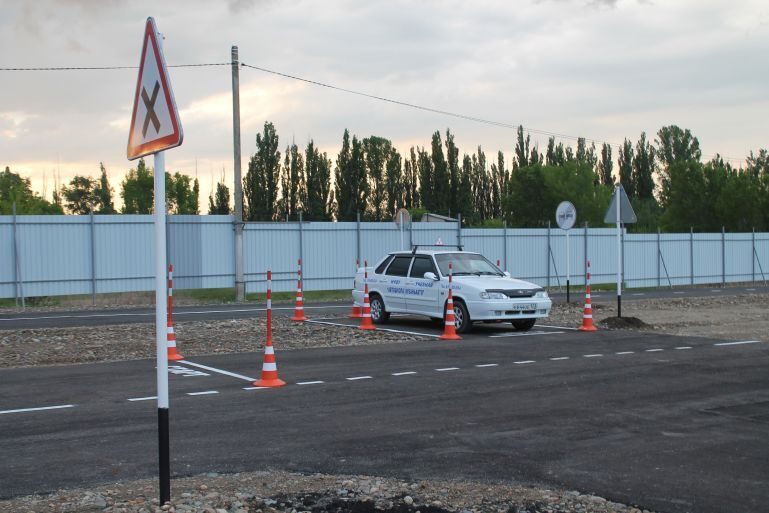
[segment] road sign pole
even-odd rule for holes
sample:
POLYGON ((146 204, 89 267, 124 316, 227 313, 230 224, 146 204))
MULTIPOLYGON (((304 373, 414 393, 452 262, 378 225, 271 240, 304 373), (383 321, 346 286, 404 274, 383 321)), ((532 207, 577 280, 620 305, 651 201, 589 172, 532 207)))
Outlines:
POLYGON ((567 303, 570 303, 570 255, 569 234, 569 230, 566 230, 566 270, 567 274, 566 281, 567 303))
POLYGON ((159 497, 161 506, 170 500, 170 470, 169 425, 168 372, 166 320, 167 315, 166 246, 165 168, 164 151, 154 154, 154 181, 156 257, 155 264, 155 313, 157 372, 158 435, 159 447, 159 497))
POLYGON ((621 293, 622 287, 621 283, 622 253, 621 243, 620 212, 621 210, 619 200, 619 188, 617 187, 615 191, 617 205, 616 212, 616 224, 617 246, 617 317, 621 318, 621 293))
POLYGON ((241 174, 241 145, 240 122, 239 75, 238 46, 232 46, 231 51, 232 83, 233 115, 233 143, 234 159, 233 163, 234 185, 234 203, 235 209, 234 213, 235 233, 235 283, 236 301, 241 302, 245 301, 245 285, 243 265, 243 196, 241 174))

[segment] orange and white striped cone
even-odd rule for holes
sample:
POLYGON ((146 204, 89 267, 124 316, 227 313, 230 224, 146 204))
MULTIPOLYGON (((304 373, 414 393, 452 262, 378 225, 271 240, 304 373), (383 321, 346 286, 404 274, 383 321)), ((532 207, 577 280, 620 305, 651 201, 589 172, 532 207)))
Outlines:
MULTIPOLYGON (((349 316, 349 318, 355 318, 353 319, 361 318, 362 316, 361 307, 354 302, 353 303, 353 304, 351 312, 349 316)), ((359 260, 356 259, 356 274, 359 267, 359 260)), ((354 280, 354 285, 353 289, 355 289, 355 282, 354 280)))
POLYGON ((253 382, 253 385, 257 387, 280 387, 286 384, 283 380, 279 379, 277 369, 272 337, 271 290, 271 270, 267 271, 267 332, 264 357, 261 378, 253 382))
POLYGON ((363 311, 361 319, 362 319, 359 329, 364 330, 374 330, 376 329, 372 322, 371 315, 371 311, 369 297, 369 293, 367 281, 367 261, 364 261, 364 302, 363 311))
POLYGON ((173 266, 169 264, 168 283, 168 300, 167 323, 167 357, 169 361, 177 361, 185 359, 178 351, 177 348, 175 334, 173 326, 172 311, 173 298, 172 290, 173 266))
POLYGON ((594 326, 593 321, 590 286, 590 261, 588 261, 587 266, 588 270, 586 284, 586 295, 582 325, 578 329, 581 331, 597 331, 597 328, 594 326))
POLYGON ((454 309, 452 289, 452 264, 449 262, 449 286, 448 295, 444 325, 444 333, 438 338, 442 340, 461 340, 461 337, 456 332, 456 322, 454 313, 454 309))
POLYGON ((302 273, 301 268, 301 258, 298 261, 298 270, 297 291, 295 311, 294 316, 290 319, 293 321, 306 321, 307 319, 304 313, 303 298, 301 282, 301 277, 302 273))

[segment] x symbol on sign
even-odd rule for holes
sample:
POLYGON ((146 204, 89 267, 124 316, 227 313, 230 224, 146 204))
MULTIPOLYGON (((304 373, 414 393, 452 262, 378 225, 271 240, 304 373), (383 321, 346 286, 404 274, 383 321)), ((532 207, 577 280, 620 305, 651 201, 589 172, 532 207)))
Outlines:
POLYGON ((151 120, 157 133, 160 127, 160 122, 154 110, 154 105, 157 98, 160 87, 158 82, 156 80, 151 98, 148 97, 146 89, 142 87, 142 91, 141 95, 147 110, 147 115, 144 122, 142 134, 144 138, 151 120))

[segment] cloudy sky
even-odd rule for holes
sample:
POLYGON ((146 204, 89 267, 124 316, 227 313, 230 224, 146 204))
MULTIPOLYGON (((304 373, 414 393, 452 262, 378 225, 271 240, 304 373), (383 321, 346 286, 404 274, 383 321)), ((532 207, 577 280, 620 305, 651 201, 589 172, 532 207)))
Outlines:
MULTIPOLYGON (((168 64, 228 63, 231 45, 237 45, 244 63, 397 100, 529 128, 544 150, 549 132, 619 144, 626 137, 636 141, 643 130, 653 138, 660 126, 675 124, 694 131, 706 157, 719 153, 739 163, 750 151, 768 147, 766 122, 769 112, 769 4, 764 0, 539 0, 535 1, 185 0, 163 2, 104 0, 0 0, 0 67, 73 66, 138 66, 145 20, 152 15, 165 38, 165 54, 168 64)), ((130 165, 125 154, 137 70, 101 71, 0 72, 0 164, 32 178, 35 189, 51 193, 55 170, 65 182, 75 174, 98 175, 100 161, 105 163, 115 190, 130 165)), ((433 131, 451 129, 462 152, 470 153, 480 144, 489 155, 504 150, 508 163, 514 148, 514 131, 379 102, 249 69, 241 69, 241 111, 244 173, 256 133, 267 119, 275 124, 283 147, 292 140, 303 147, 310 138, 335 157, 345 127, 360 137, 376 135, 390 138, 402 153, 411 145, 428 145, 433 131)), ((167 170, 199 175, 203 196, 223 172, 232 181, 232 120, 230 67, 171 68, 170 74, 185 134, 184 145, 167 153, 167 170)))

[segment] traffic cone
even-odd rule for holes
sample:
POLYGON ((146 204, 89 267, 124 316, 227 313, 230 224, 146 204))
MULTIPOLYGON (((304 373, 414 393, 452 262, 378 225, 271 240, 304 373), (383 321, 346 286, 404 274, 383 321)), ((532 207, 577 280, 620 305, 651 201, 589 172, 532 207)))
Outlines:
MULTIPOLYGON (((349 316, 349 318, 353 318, 357 319, 362 317, 361 307, 359 306, 354 302, 352 308, 352 310, 349 316)), ((359 267, 359 260, 356 260, 356 274, 359 267)), ((355 288, 355 280, 354 283, 354 287, 352 288, 355 288)))
POLYGON ((367 280, 367 261, 364 261, 364 303, 362 317, 361 315, 362 320, 359 329, 364 330, 374 330, 376 329, 372 322, 371 317, 371 312, 369 298, 369 294, 367 280))
POLYGON ((586 284, 586 295, 582 325, 578 329, 581 331, 597 331, 597 328, 593 324, 593 319, 591 302, 590 281, 590 261, 588 261, 587 266, 588 270, 586 284))
POLYGON ((438 338, 442 340, 461 340, 461 338, 456 332, 456 325, 455 321, 452 288, 452 264, 449 262, 449 287, 444 326, 444 333, 438 338))
POLYGON ((297 291, 295 311, 294 316, 290 319, 293 321, 306 321, 307 319, 304 314, 303 299, 301 283, 301 258, 298 261, 298 270, 297 291))
POLYGON ((172 308, 172 284, 173 266, 169 264, 168 283, 168 299, 167 322, 167 359, 170 361, 177 361, 185 359, 177 350, 174 328, 173 329, 172 308))
POLYGON ((271 301, 271 270, 267 270, 267 332, 264 357, 262 370, 261 379, 254 381, 253 385, 257 387, 277 387, 284 386, 286 383, 278 378, 277 368, 272 338, 272 324, 271 301))

